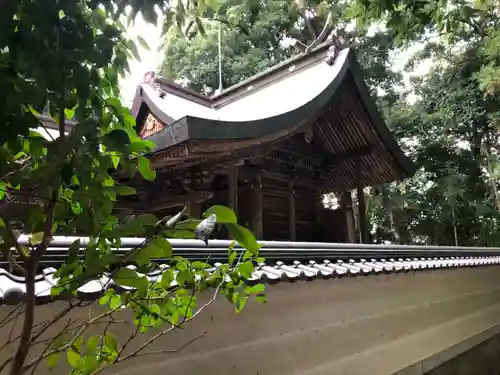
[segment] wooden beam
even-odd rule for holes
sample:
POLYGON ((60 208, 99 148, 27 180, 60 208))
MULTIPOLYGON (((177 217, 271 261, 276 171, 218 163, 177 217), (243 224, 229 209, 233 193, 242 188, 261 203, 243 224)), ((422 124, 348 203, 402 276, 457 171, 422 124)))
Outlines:
POLYGON ((322 164, 322 169, 327 170, 332 168, 345 161, 353 159, 358 159, 359 157, 367 155, 375 152, 373 145, 368 145, 332 154, 325 158, 322 164))
POLYGON ((262 205, 263 207, 262 196, 262 177, 259 173, 255 178, 255 182, 252 188, 252 208, 251 221, 252 229, 254 236, 258 239, 263 239, 263 212, 262 205))
POLYGON ((228 179, 228 198, 229 206, 237 215, 238 211, 238 168, 233 168, 230 172, 227 177, 228 179))
POLYGON ((356 234, 356 229, 354 219, 354 214, 352 204, 352 197, 350 191, 346 191, 341 193, 340 198, 340 203, 341 209, 345 216, 346 236, 345 240, 349 243, 357 243, 356 234))
POLYGON ((138 212, 154 212, 177 207, 180 208, 184 206, 189 202, 196 202, 199 206, 199 204, 213 198, 213 191, 199 190, 188 192, 190 193, 175 195, 167 195, 155 200, 153 199, 148 201, 134 202, 119 201, 115 206, 115 210, 125 210, 129 209, 138 212))
MULTIPOLYGON (((272 180, 274 180, 278 182, 289 182, 290 180, 290 175, 288 174, 274 172, 266 171, 262 171, 262 176, 267 179, 272 180)), ((304 178, 296 177, 295 181, 294 186, 300 186, 306 188, 317 188, 318 184, 313 181, 304 178)))
POLYGON ((288 210, 289 212, 289 240, 292 241, 296 241, 296 219, 295 198, 295 194, 294 187, 295 179, 292 179, 289 184, 290 195, 288 200, 289 204, 288 210))
POLYGON ((359 227, 360 243, 369 243, 369 238, 367 222, 366 217, 366 209, 364 191, 364 184, 362 172, 362 161, 360 156, 356 160, 357 182, 358 211, 359 223, 359 227))

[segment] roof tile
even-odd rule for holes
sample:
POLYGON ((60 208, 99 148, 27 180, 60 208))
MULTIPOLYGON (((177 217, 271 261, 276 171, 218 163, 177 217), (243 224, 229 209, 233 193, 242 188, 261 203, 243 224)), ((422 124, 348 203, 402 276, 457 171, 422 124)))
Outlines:
MULTIPOLYGON (((249 281, 270 283, 283 282, 290 282, 298 280, 310 280, 320 278, 328 278, 333 279, 346 276, 376 275, 383 273, 388 274, 400 272, 407 272, 431 269, 444 269, 462 267, 474 267, 500 264, 500 256, 477 256, 473 257, 441 257, 393 259, 372 259, 368 262, 364 259, 350 259, 346 261, 339 259, 326 259, 321 262, 313 261, 293 261, 290 265, 280 261, 265 263, 257 265, 249 281)), ((9 305, 18 304, 23 298, 25 291, 24 278, 13 275, 4 269, 0 268, 0 304, 9 305)), ((125 290, 130 289, 116 284, 109 275, 104 274, 102 278, 90 281, 78 289, 78 298, 85 300, 96 298, 109 288, 113 287, 119 290, 125 290)), ((35 290, 38 304, 53 301, 50 293, 51 288, 58 283, 54 276, 56 269, 52 267, 44 268, 36 278, 35 290)), ((147 275, 150 282, 158 282, 161 278, 162 273, 169 269, 169 265, 160 265, 160 269, 147 275)), ((215 264, 209 272, 214 272, 219 264, 215 264)))

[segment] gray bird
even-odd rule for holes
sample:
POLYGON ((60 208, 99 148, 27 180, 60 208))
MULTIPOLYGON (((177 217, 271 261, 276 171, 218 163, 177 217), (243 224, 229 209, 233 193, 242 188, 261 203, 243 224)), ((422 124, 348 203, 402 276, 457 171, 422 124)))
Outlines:
POLYGON ((217 218, 215 214, 211 214, 206 218, 199 223, 195 230, 196 239, 198 239, 203 240, 208 246, 208 239, 215 227, 217 218))

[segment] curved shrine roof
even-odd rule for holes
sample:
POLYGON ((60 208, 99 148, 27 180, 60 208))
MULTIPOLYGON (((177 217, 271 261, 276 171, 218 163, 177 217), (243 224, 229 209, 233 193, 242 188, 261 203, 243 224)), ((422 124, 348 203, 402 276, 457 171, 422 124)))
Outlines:
POLYGON ((152 164, 158 168, 182 169, 194 165, 215 164, 225 161, 242 159, 265 152, 268 148, 302 132, 307 143, 311 143, 321 156, 319 167, 324 191, 341 191, 355 189, 357 180, 361 179, 363 185, 375 185, 405 178, 413 173, 413 164, 404 154, 381 117, 363 79, 354 51, 348 48, 340 50, 333 44, 329 42, 306 54, 299 55, 211 97, 198 94, 150 73, 145 76, 145 82, 138 87, 131 112, 136 116, 139 134, 156 143, 156 151, 151 156, 152 164))

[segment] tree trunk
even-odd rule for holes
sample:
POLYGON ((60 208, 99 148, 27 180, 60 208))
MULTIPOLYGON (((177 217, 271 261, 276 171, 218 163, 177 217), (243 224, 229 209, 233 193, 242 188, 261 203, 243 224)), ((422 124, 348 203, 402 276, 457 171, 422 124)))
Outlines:
POLYGON ((401 243, 401 237, 395 222, 393 210, 388 191, 383 185, 380 190, 382 197, 382 205, 387 214, 389 226, 390 231, 394 239, 397 244, 401 243))

